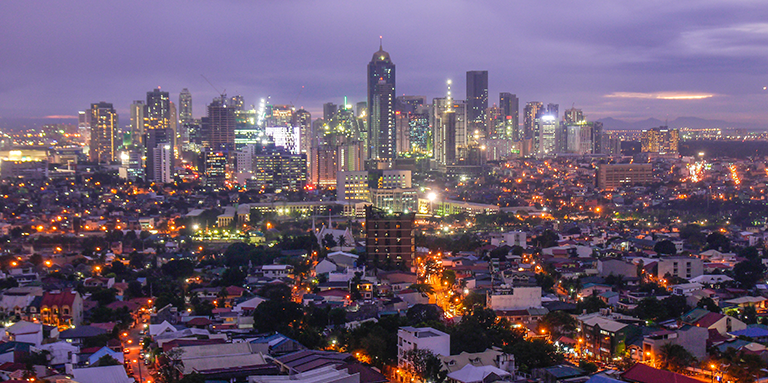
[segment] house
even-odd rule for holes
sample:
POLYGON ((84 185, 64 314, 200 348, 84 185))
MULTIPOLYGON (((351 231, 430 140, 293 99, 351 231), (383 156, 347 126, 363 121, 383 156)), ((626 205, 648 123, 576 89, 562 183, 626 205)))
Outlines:
POLYGON ((14 362, 16 363, 25 361, 31 352, 36 350, 33 344, 29 343, 9 341, 11 342, 0 343, 0 363, 9 362, 14 362))
POLYGON ((234 312, 243 313, 251 312, 256 309, 257 306, 266 301, 266 299, 256 296, 235 305, 233 309, 234 312))
POLYGON ((82 345, 85 339, 105 334, 108 333, 104 330, 93 326, 86 326, 85 325, 62 331, 59 335, 59 339, 66 341, 75 345, 82 345))
POLYGON ((719 313, 709 312, 697 320, 689 324, 707 329, 716 330, 719 334, 724 335, 731 332, 746 329, 747 325, 743 322, 733 317, 719 313))
POLYGON ((248 383, 360 383, 360 372, 351 372, 345 368, 338 368, 335 366, 325 366, 310 371, 289 375, 260 375, 248 377, 248 383))
POLYGON ((620 322, 605 316, 603 313, 593 313, 577 317, 579 329, 584 338, 584 342, 587 354, 601 360, 608 360, 618 355, 622 355, 631 341, 640 334, 640 329, 635 325, 620 322))
POLYGON ((41 324, 24 321, 19 321, 5 330, 5 336, 8 340, 21 342, 30 343, 36 346, 41 346, 43 339, 43 325, 41 324))
POLYGON ((665 370, 657 369, 642 363, 637 363, 624 372, 620 374, 622 380, 634 383, 702 383, 700 380, 690 377, 665 370))
POLYGON ((148 328, 148 334, 153 337, 160 334, 168 332, 173 332, 178 331, 173 325, 166 321, 161 322, 163 323, 157 324, 150 324, 148 328))
POLYGON ((92 366, 96 364, 100 358, 105 356, 109 356, 119 362, 124 364, 124 353, 115 351, 105 346, 92 354, 88 358, 88 365, 92 366))
POLYGON ((40 314, 42 323, 47 325, 56 326, 61 328, 68 327, 75 327, 81 324, 83 313, 83 300, 79 293, 70 289, 65 290, 56 290, 43 293, 40 309, 40 314))
POLYGON ((39 349, 48 351, 51 358, 50 363, 51 367, 57 367, 62 366, 68 363, 73 364, 77 364, 77 355, 79 352, 79 347, 63 341, 51 343, 39 346, 39 349))
POLYGON ((289 265, 264 265, 259 268, 263 276, 269 278, 276 278, 287 277, 291 275, 293 271, 293 266, 289 265))
POLYGON ((515 362, 514 355, 508 354, 503 352, 495 348, 493 349, 487 349, 483 352, 475 353, 461 352, 460 354, 447 356, 439 356, 443 366, 442 369, 447 370, 449 373, 458 371, 469 365, 476 367, 489 366, 495 367, 510 373, 515 374, 515 362))
POLYGON ((663 329, 645 336, 643 342, 642 360, 655 360, 660 354, 661 347, 666 344, 672 344, 679 345, 683 347, 699 360, 703 360, 707 355, 706 349, 709 332, 706 328, 686 325, 674 331, 663 329))
POLYGON ((574 381, 573 379, 588 375, 585 371, 576 367, 568 365, 558 365, 550 367, 534 369, 532 372, 532 376, 539 379, 540 382, 545 383, 551 383, 570 382, 574 381))
POLYGON ((73 379, 79 383, 134 383, 134 378, 128 377, 124 366, 120 365, 115 365, 111 366, 103 366, 84 368, 75 369, 72 371, 73 379))
POLYGON ((435 329, 428 327, 416 328, 408 326, 402 327, 398 330, 398 365, 403 366, 406 362, 404 358, 407 351, 415 349, 426 349, 431 351, 436 355, 441 355, 443 356, 450 355, 450 335, 435 329))
POLYGON ((467 364, 460 370, 452 372, 447 375, 448 381, 454 383, 490 383, 505 380, 513 376, 513 375, 506 371, 500 369, 494 366, 475 366, 471 364, 467 364))

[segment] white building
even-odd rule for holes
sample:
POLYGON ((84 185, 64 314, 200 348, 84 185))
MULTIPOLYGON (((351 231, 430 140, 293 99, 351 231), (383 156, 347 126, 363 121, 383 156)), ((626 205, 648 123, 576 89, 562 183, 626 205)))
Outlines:
POLYGON ((154 181, 160 183, 170 183, 173 179, 173 150, 170 144, 166 144, 157 147, 151 152, 154 157, 154 181))
POLYGON ((415 349, 424 349, 429 350, 436 355, 442 356, 446 356, 450 355, 450 335, 429 327, 417 328, 408 326, 402 327, 398 330, 398 363, 401 367, 405 363, 404 356, 406 352, 415 349))
POLYGON ((541 287, 537 286, 513 287, 506 285, 502 285, 500 289, 489 290, 487 294, 487 307, 494 310, 516 310, 527 309, 531 307, 541 307, 542 297, 541 287))

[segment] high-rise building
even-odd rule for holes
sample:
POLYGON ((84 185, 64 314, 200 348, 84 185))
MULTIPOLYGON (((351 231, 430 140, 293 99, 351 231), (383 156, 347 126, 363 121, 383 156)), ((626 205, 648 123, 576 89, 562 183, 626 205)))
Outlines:
POLYGON ((585 120, 583 112, 581 109, 572 108, 566 110, 563 118, 566 125, 569 125, 579 123, 585 120))
POLYGON ((159 183, 169 183, 173 181, 173 149, 169 143, 166 144, 158 145, 151 151, 152 155, 152 164, 153 168, 152 170, 153 178, 149 180, 159 183))
POLYGON ((653 171, 652 164, 646 163, 634 163, 630 164, 601 164, 597 166, 596 185, 598 189, 603 189, 612 190, 621 187, 637 185, 646 185, 654 182, 653 171))
POLYGON ((543 115, 535 120, 535 132, 537 133, 534 137, 534 150, 537 154, 538 157, 550 156, 555 154, 557 149, 557 132, 559 125, 559 123, 556 116, 547 113, 543 115))
POLYGON ((147 108, 145 102, 142 100, 135 100, 130 106, 130 132, 133 145, 143 145, 143 139, 145 131, 145 125, 147 121, 147 108))
POLYGON ((517 141, 523 138, 523 136, 520 131, 519 122, 519 98, 514 94, 503 92, 500 95, 500 102, 499 106, 501 114, 501 118, 504 120, 505 131, 503 136, 498 135, 498 138, 504 138, 517 141))
POLYGON ((308 157, 310 152, 311 132, 311 113, 303 109, 298 109, 293 115, 292 126, 299 128, 300 135, 299 146, 299 154, 304 154, 308 157))
POLYGON ((179 96, 179 120, 182 124, 191 123, 193 122, 193 111, 192 96, 190 92, 187 88, 183 88, 179 96))
POLYGON ((205 154, 205 185, 212 187, 220 187, 224 185, 226 181, 227 168, 228 162, 228 154, 226 150, 216 150, 213 148, 207 148, 205 154))
POLYGON ((147 130, 144 136, 144 141, 146 149, 146 172, 145 170, 146 179, 157 182, 162 182, 166 172, 164 166, 170 166, 166 173, 170 173, 171 164, 166 165, 162 162, 166 160, 162 154, 157 154, 157 152, 162 152, 165 147, 171 147, 173 140, 173 132, 169 129, 154 129, 147 130), (162 161, 159 165, 155 162, 158 158, 162 161), (155 173, 159 168, 162 171, 155 173))
POLYGON ((533 101, 535 102, 528 102, 525 107, 524 112, 523 139, 530 139, 534 137, 535 123, 536 119, 540 117, 543 111, 543 102, 533 101))
POLYGON ((170 120, 171 118, 169 93, 160 90, 160 88, 147 92, 147 100, 146 104, 147 108, 147 119, 146 128, 147 130, 158 129, 166 129, 171 128, 170 120))
POLYGON ((172 149, 176 147, 176 146, 179 141, 178 118, 176 106, 171 100, 169 103, 170 115, 170 120, 169 128, 173 134, 172 149))
POLYGON ((679 130, 675 129, 670 129, 666 126, 660 127, 641 131, 641 140, 642 152, 664 154, 674 154, 678 152, 679 134, 679 130))
POLYGON ((392 61, 389 54, 380 46, 380 50, 374 53, 371 61, 368 65, 367 77, 368 113, 368 137, 369 159, 386 163, 390 168, 396 158, 395 105, 395 94, 396 84, 395 65, 392 61))
POLYGON ((253 176, 245 182, 248 189, 273 189, 296 190, 302 189, 306 185, 307 179, 307 172, 306 155, 302 154, 294 154, 278 147, 272 147, 260 153, 256 153, 252 157, 253 176))
POLYGON ((553 116, 557 119, 559 120, 559 104, 549 103, 546 108, 546 113, 553 116))
POLYGON ((487 133, 486 120, 486 110, 488 107, 488 71, 468 71, 466 74, 466 88, 467 118, 469 131, 478 130, 484 134, 487 133))
POLYGON ((229 107, 233 108, 237 111, 241 111, 244 110, 245 105, 243 96, 239 95, 236 95, 231 97, 227 103, 229 107))
POLYGON ((328 102, 324 104, 323 105, 323 119, 327 121, 334 117, 335 116, 338 109, 338 105, 337 105, 332 102, 328 102))
POLYGON ((366 210, 365 230, 366 234, 366 253, 369 264, 374 267, 395 268, 401 268, 410 269, 415 255, 415 233, 414 229, 415 213, 400 213, 388 214, 383 210, 367 205, 366 210))
POLYGON ((115 155, 118 127, 118 116, 111 103, 107 103, 102 101, 102 102, 91 104, 90 115, 90 130, 91 134, 90 141, 89 154, 91 162, 104 163, 109 163, 115 160, 115 155))
POLYGON ((234 148, 234 133, 236 124, 235 117, 235 109, 227 106, 225 102, 220 98, 215 98, 208 106, 207 117, 203 119, 203 146, 219 150, 223 148, 231 149, 234 148))
POLYGON ((410 125, 409 114, 405 112, 397 111, 395 116, 396 122, 396 150, 398 154, 403 154, 411 152, 410 141, 410 125))

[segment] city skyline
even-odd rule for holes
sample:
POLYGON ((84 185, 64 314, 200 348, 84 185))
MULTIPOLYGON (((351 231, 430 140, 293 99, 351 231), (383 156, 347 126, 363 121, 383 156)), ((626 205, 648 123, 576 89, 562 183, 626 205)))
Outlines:
POLYGON ((127 115, 130 103, 158 85, 175 100, 184 87, 193 94, 195 117, 201 117, 216 92, 200 75, 205 75, 218 89, 243 96, 249 106, 271 95, 271 103, 302 106, 319 117, 324 102, 340 102, 345 95, 354 102, 366 100, 365 64, 383 35, 383 47, 399 66, 397 95, 425 95, 428 100, 445 95, 445 79, 453 79, 457 99, 465 98, 463 79, 467 71, 488 70, 489 106, 497 103, 500 91, 518 95, 521 104, 534 100, 581 108, 590 120, 609 117, 632 120, 688 116, 761 124, 768 116, 764 107, 768 94, 763 88, 768 82, 761 70, 768 60, 762 49, 768 42, 768 27, 762 21, 768 12, 755 3, 711 2, 704 4, 683 1, 672 5, 647 2, 632 5, 598 4, 587 7, 565 4, 547 8, 528 2, 510 5, 499 1, 395 3, 366 17, 365 4, 339 1, 333 3, 309 1, 297 4, 221 2, 205 3, 169 2, 138 7, 123 4, 72 5, 46 4, 44 13, 30 9, 21 2, 3 2, 1 20, 5 37, 0 47, 5 53, 0 61, 5 70, 0 85, 0 118, 38 118, 48 116, 74 116, 93 102, 111 102, 119 114, 127 115), (399 23, 387 22, 398 16, 399 23))

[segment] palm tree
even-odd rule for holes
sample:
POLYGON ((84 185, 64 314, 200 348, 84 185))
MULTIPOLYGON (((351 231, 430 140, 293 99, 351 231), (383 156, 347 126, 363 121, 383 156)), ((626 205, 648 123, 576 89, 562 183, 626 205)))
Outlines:
POLYGON ((411 289, 426 295, 434 294, 435 291, 432 285, 420 283, 416 283, 409 286, 409 289, 411 289))

